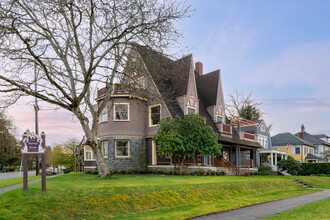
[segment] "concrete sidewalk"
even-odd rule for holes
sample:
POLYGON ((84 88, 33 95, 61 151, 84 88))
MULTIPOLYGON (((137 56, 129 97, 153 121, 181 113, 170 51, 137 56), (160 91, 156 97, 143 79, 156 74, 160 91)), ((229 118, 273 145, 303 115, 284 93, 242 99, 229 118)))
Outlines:
POLYGON ((194 218, 191 219, 206 220, 222 219, 227 220, 254 220, 263 218, 287 211, 293 209, 315 202, 326 199, 326 198, 330 198, 330 189, 321 189, 325 191, 323 191, 289 198, 260 204, 254 205, 220 213, 194 218))
MULTIPOLYGON (((12 172, 0 173, 0 180, 13 178, 22 177, 23 175, 23 170, 20 174, 20 172, 12 172)), ((36 171, 28 171, 28 176, 36 176, 36 171)))
MULTIPOLYGON (((4 187, 0 188, 0 194, 17 188, 23 187, 23 184, 24 183, 20 184, 4 187)), ((36 183, 41 181, 41 179, 36 179, 38 180, 33 180, 28 182, 28 184, 36 183)), ((59 174, 57 175, 47 177, 47 179, 49 178, 53 178, 64 174, 59 174)))

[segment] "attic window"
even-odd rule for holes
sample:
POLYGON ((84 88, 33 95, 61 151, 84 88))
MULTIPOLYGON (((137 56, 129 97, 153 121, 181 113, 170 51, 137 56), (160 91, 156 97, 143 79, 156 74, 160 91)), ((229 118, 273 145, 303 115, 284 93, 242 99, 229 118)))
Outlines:
POLYGON ((188 107, 188 114, 196 114, 196 109, 194 108, 188 107))
POLYGON ((223 123, 223 117, 220 115, 216 115, 216 123, 223 123))
POLYGON ((260 128, 261 131, 264 132, 266 131, 265 127, 262 125, 260 128))

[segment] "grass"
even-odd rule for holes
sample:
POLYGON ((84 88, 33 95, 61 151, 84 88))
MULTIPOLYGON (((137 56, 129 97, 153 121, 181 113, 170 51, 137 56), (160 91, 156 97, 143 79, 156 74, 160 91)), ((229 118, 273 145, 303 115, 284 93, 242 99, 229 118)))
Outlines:
POLYGON ((317 188, 330 189, 330 177, 322 176, 296 176, 293 178, 303 182, 313 186, 317 188))
MULTIPOLYGON (((23 177, 16 177, 18 178, 13 178, 2 180, 0 180, 0 188, 13 185, 22 184, 23 182, 23 177)), ((38 176, 29 176, 28 178, 28 182, 29 181, 37 179, 39 179, 42 177, 38 176)))
POLYGON ((305 220, 330 219, 330 211, 329 213, 330 207, 330 198, 324 200, 306 205, 289 211, 287 211, 264 219, 270 220, 275 219, 296 219, 305 220))
POLYGON ((31 184, 28 191, 23 192, 22 189, 17 189, 0 194, 0 219, 20 219, 24 218, 43 219, 97 219, 111 218, 160 219, 180 219, 237 208, 248 205, 284 198, 312 192, 316 190, 309 190, 301 187, 285 178, 257 177, 246 177, 186 176, 117 175, 112 178, 101 178, 97 176, 73 173, 64 175, 51 179, 47 179, 47 194, 40 193, 40 184, 31 184))

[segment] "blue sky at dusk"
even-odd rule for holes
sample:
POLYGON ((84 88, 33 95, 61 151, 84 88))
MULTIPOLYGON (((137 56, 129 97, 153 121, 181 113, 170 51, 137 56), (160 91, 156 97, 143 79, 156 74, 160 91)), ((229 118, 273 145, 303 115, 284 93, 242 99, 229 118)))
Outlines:
POLYGON ((217 0, 209 1, 194 0, 190 1, 197 10, 194 15, 182 24, 187 44, 196 61, 201 61, 204 65, 204 73, 217 69, 221 69, 224 91, 225 95, 237 89, 246 93, 252 90, 254 98, 264 103, 260 108, 267 113, 264 117, 267 123, 273 123, 272 135, 285 131, 298 132, 302 123, 306 125, 306 131, 312 133, 323 133, 330 134, 330 38, 330 1, 221 1, 217 0))
MULTIPOLYGON (((313 1, 291 0, 264 1, 245 0, 234 1, 214 0, 190 0, 189 2, 196 11, 193 16, 179 23, 184 35, 183 47, 190 50, 183 53, 192 53, 195 61, 201 61, 204 65, 204 74, 221 68, 222 80, 225 96, 236 89, 247 94, 252 90, 255 100, 263 102, 261 110, 267 113, 264 117, 267 124, 273 123, 272 135, 286 131, 294 133, 299 132, 301 124, 305 125, 306 131, 313 134, 321 133, 330 134, 330 1, 320 0, 313 1)), ((40 130, 44 130, 49 134, 50 144, 65 140, 71 137, 81 139, 83 132, 70 113, 61 110, 57 111, 40 111, 40 130)), ((21 133, 27 128, 34 129, 33 107, 22 104, 13 108, 9 111, 21 133)))

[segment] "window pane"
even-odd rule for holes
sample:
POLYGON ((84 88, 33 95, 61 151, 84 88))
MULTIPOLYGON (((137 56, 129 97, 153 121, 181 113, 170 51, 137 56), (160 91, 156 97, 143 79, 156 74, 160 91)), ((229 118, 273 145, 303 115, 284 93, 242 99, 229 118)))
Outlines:
POLYGON ((195 114, 196 110, 192 108, 188 108, 188 114, 192 114, 190 113, 195 114))
POLYGON ((91 152, 86 152, 86 159, 89 160, 91 159, 91 152))
POLYGON ((221 116, 217 116, 217 123, 222 123, 222 121, 223 121, 221 116))
POLYGON ((116 156, 129 156, 128 153, 128 141, 117 141, 116 144, 116 152, 117 152, 116 156))
POLYGON ((300 147, 296 147, 295 150, 295 154, 300 154, 300 147))
POLYGON ((101 122, 105 122, 108 121, 108 110, 107 105, 103 110, 101 114, 101 122))
POLYGON ((116 112, 116 120, 128 120, 128 105, 117 105, 115 106, 116 112))
POLYGON ((160 119, 160 106, 155 106, 157 107, 152 107, 151 110, 151 125, 155 125, 159 123, 160 119))
POLYGON ((103 141, 102 144, 104 156, 108 156, 108 141, 103 141))

